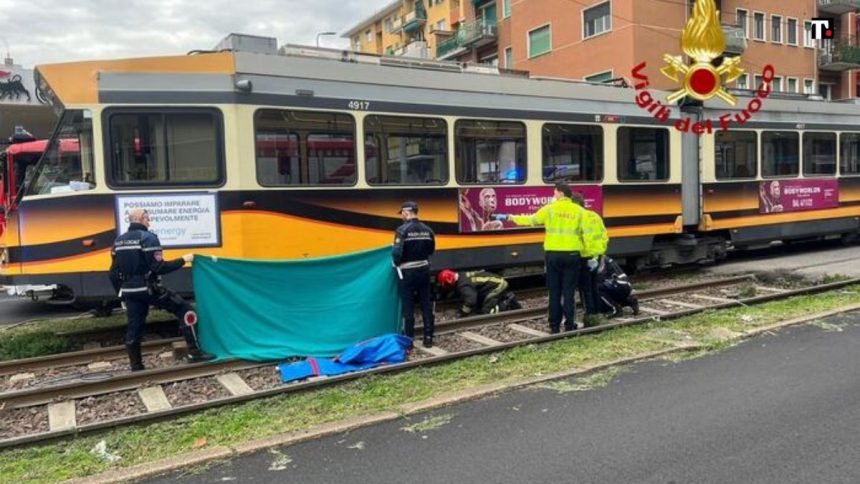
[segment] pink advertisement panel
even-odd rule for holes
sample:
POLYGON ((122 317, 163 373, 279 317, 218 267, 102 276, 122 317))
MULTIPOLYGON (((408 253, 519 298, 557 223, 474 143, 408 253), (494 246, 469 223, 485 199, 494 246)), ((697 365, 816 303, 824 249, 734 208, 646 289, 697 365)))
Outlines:
MULTIPOLYGON (((461 233, 506 230, 521 228, 516 226, 511 222, 494 220, 493 214, 531 215, 543 206, 552 201, 554 188, 550 186, 532 187, 496 187, 475 187, 459 189, 459 228, 461 233)), ((586 207, 602 215, 603 207, 602 190, 599 185, 577 185, 571 187, 572 191, 582 194, 585 200, 586 207)))
POLYGON ((759 199, 760 213, 766 214, 771 213, 780 213, 833 208, 839 206, 838 181, 834 179, 808 180, 770 180, 760 182, 759 193, 759 199))

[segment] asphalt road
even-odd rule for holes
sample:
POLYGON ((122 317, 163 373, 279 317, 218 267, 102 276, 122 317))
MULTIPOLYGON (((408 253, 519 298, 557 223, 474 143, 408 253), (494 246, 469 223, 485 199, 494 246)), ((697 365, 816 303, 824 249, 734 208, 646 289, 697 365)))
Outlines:
POLYGON ((8 325, 35 319, 42 319, 80 314, 82 311, 74 309, 68 305, 54 305, 48 304, 42 301, 34 302, 29 299, 17 297, 10 297, 4 291, 0 295, 0 326, 8 325))
POLYGON ((337 483, 348 482, 399 483, 463 483, 467 482, 520 483, 574 482, 579 483, 727 483, 837 483, 860 482, 860 404, 860 375, 857 352, 860 342, 860 313, 828 319, 838 330, 806 325, 749 340, 721 353, 679 363, 651 362, 631 366, 605 387, 583 392, 560 392, 548 389, 527 389, 290 447, 244 456, 189 476, 169 475, 150 481, 162 483, 267 482, 337 483), (403 428, 433 416, 450 418, 450 422, 428 431, 412 433, 403 428))

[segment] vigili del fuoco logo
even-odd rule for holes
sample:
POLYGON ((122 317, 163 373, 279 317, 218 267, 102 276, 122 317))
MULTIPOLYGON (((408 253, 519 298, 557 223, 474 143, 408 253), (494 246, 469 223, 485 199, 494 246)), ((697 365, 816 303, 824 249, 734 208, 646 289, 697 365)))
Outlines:
MULTIPOLYGON (((671 105, 686 97, 702 101, 717 97, 731 106, 737 105, 737 98, 726 91, 724 86, 734 82, 744 74, 744 70, 740 67, 741 57, 723 57, 721 64, 716 68, 713 61, 721 56, 725 49, 725 38, 719 19, 719 13, 713 0, 696 0, 692 15, 682 33, 680 45, 683 52, 691 58, 692 64, 687 64, 681 56, 664 55, 665 66, 661 70, 662 74, 673 81, 679 83, 679 89, 666 96, 666 104, 657 99, 646 89, 649 85, 648 76, 643 73, 648 63, 642 62, 633 69, 631 74, 636 81, 636 104, 647 111, 656 119, 665 123, 669 121, 672 111, 671 105)), ((683 132, 691 132, 698 135, 713 132, 715 123, 719 124, 720 130, 727 131, 732 124, 743 125, 757 112, 761 109, 763 101, 769 96, 775 75, 774 67, 769 64, 764 67, 761 78, 761 84, 757 86, 753 97, 744 109, 737 113, 720 116, 718 120, 706 120, 694 123, 691 118, 681 118, 675 122, 675 128, 683 132)))

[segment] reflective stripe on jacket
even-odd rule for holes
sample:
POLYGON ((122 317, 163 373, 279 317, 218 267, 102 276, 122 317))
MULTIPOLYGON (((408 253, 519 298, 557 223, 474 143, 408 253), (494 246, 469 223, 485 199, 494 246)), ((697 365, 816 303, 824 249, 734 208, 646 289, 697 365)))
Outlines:
POLYGON ((585 209, 583 216, 583 222, 582 226, 583 236, 583 244, 584 248, 581 255, 585 258, 591 258, 600 255, 605 255, 607 248, 609 239, 607 231, 600 215, 593 211, 585 209))
POLYGON ((515 215, 510 218, 518 226, 534 226, 543 225, 546 231, 544 245, 544 251, 574 251, 579 252, 583 251, 582 230, 582 222, 584 209, 567 197, 563 197, 544 206, 532 215, 515 215))

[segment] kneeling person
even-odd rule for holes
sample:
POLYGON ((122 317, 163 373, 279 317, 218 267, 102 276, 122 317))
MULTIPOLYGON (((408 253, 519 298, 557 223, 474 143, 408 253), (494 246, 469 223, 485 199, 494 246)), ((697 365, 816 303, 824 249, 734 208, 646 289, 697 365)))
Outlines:
POLYGON ((194 327, 197 322, 197 316, 190 305, 180 296, 161 285, 160 276, 180 269, 184 264, 193 260, 193 254, 186 254, 182 258, 164 262, 161 244, 156 234, 149 231, 150 221, 148 213, 142 209, 132 209, 129 214, 130 225, 128 230, 117 238, 111 251, 112 263, 110 271, 111 282, 126 306, 128 325, 125 341, 132 371, 143 370, 141 344, 150 305, 172 313, 180 320, 180 328, 188 347, 188 361, 193 362, 213 360, 214 356, 203 352, 199 347, 194 327))
POLYGON ((508 283, 503 277, 484 270, 464 272, 456 272, 446 269, 437 274, 437 281, 443 289, 455 289, 462 300, 462 304, 459 310, 460 317, 481 314, 493 314, 504 311, 522 308, 515 296, 508 288, 508 283))
POLYGON ((597 288, 600 310, 608 317, 613 317, 621 315, 625 306, 629 306, 633 311, 633 315, 639 315, 638 299, 632 294, 633 290, 631 285, 621 267, 611 257, 603 256, 600 261, 597 273, 598 282, 597 288))

